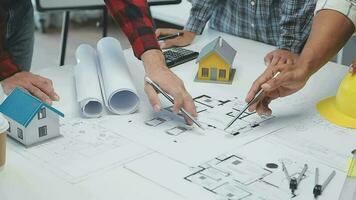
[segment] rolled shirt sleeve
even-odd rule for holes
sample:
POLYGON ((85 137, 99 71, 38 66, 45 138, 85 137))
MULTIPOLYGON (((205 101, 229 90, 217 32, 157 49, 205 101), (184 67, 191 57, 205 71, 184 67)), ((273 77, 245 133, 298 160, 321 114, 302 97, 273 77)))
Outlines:
POLYGON ((316 11, 317 12, 324 9, 330 9, 335 10, 343 14, 349 18, 353 23, 355 26, 355 30, 356 28, 356 0, 319 0, 317 4, 316 11))
POLYGON ((315 0, 286 0, 282 2, 281 11, 281 19, 279 23, 281 32, 279 40, 277 43, 277 47, 280 49, 284 49, 290 51, 294 53, 299 53, 301 52, 308 37, 310 32, 313 16, 313 12, 315 8, 315 0))

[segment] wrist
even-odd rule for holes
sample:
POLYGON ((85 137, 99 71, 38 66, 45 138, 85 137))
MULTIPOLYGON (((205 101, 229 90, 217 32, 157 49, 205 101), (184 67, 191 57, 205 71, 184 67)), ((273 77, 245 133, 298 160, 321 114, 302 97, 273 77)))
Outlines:
POLYGON ((160 71, 164 69, 167 69, 164 56, 163 55, 162 51, 156 49, 152 49, 144 52, 141 57, 141 59, 143 62, 146 74, 149 74, 147 75, 157 72, 155 71, 160 71))
POLYGON ((311 76, 317 71, 315 67, 315 64, 313 60, 303 59, 304 58, 299 58, 296 63, 296 65, 299 69, 302 74, 304 75, 308 80, 310 76, 311 76))

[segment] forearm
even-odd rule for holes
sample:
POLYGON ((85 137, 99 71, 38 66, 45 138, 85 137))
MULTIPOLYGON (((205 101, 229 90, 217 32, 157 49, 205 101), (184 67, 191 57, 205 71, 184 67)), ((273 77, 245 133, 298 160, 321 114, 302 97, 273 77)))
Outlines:
POLYGON ((347 17, 340 13, 336 11, 332 10, 323 10, 318 12, 314 19, 311 33, 303 50, 300 58, 298 61, 299 65, 305 68, 308 72, 311 75, 320 69, 324 65, 342 48, 353 33, 355 29, 354 25, 347 17))
POLYGON ((141 57, 141 59, 143 62, 145 70, 145 71, 149 77, 151 73, 157 73, 157 71, 164 69, 168 69, 166 66, 165 60, 163 55, 161 51, 159 50, 152 49, 144 52, 141 57))

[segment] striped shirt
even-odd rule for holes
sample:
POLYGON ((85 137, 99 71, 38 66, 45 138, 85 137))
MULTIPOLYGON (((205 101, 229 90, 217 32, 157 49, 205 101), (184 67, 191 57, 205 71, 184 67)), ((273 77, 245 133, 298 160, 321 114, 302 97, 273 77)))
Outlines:
POLYGON ((288 50, 297 53, 301 52, 310 32, 314 9, 315 9, 315 0, 192 0, 192 7, 189 19, 185 27, 185 30, 201 34, 207 22, 210 20, 210 27, 219 31, 246 38, 262 42, 276 46, 280 49, 288 50))
POLYGON ((345 15, 346 16, 354 23, 356 29, 356 0, 319 0, 317 4, 316 12, 317 12, 323 9, 330 9, 335 10, 345 15))

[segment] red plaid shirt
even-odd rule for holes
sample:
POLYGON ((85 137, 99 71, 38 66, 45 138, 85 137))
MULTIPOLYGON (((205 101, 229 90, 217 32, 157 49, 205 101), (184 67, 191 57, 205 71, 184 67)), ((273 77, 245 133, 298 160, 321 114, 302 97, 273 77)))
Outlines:
POLYGON ((136 57, 140 59, 141 55, 146 51, 150 49, 160 49, 154 32, 152 19, 149 14, 148 9, 147 0, 105 0, 107 7, 114 18, 119 24, 121 28, 128 38, 133 48, 134 53, 136 57))
MULTIPOLYGON (((153 23, 151 17, 149 16, 148 9, 147 0, 105 0, 107 7, 112 15, 119 24, 124 33, 126 34, 133 48, 136 57, 140 59, 141 55, 146 51, 150 49, 160 49, 155 36, 153 28, 153 23)), ((11 76, 16 73, 20 71, 18 66, 14 63, 11 57, 3 47, 5 37, 4 33, 6 27, 4 17, 0 14, 0 79, 2 80, 11 76)))

